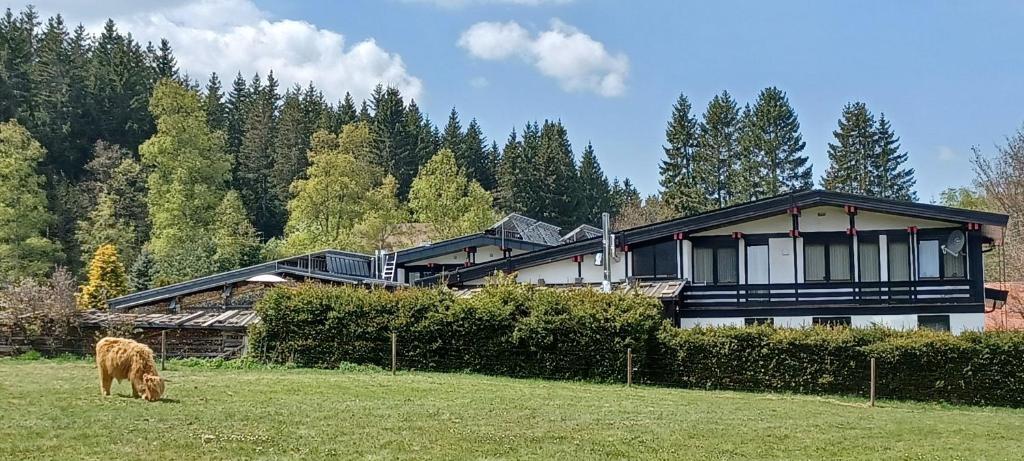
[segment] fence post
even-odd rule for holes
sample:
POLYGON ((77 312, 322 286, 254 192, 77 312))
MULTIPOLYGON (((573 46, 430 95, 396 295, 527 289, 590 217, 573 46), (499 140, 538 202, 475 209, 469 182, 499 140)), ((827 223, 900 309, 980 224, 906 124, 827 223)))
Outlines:
POLYGON ((876 393, 876 383, 877 379, 876 368, 876 360, 873 356, 870 360, 870 401, 869 403, 871 407, 875 407, 876 393))
POLYGON ((633 370, 632 361, 632 349, 627 347, 627 387, 632 385, 633 370))
POLYGON ((397 335, 394 331, 391 334, 391 369, 392 375, 396 375, 397 363, 397 335))
POLYGON ((165 370, 166 348, 166 330, 161 330, 161 371, 165 370))

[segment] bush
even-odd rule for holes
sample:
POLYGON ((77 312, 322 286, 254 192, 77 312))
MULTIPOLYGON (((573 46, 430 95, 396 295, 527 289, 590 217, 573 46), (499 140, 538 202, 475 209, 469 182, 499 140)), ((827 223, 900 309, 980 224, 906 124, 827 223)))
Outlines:
POLYGON ((390 333, 395 332, 399 339, 399 360, 403 368, 478 372, 517 376, 544 376, 575 379, 620 379, 625 371, 625 348, 633 347, 639 364, 649 349, 661 320, 659 302, 636 295, 598 293, 588 289, 559 291, 507 283, 487 287, 472 298, 458 298, 446 288, 412 289, 393 292, 311 284, 295 288, 281 288, 271 291, 256 307, 262 320, 250 330, 250 351, 258 358, 279 363, 292 362, 300 366, 333 367, 348 362, 390 367, 390 333))

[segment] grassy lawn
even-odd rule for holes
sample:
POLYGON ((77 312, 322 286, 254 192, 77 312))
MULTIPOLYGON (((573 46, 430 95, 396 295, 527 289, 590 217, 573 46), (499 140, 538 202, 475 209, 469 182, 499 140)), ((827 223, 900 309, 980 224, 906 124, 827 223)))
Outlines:
POLYGON ((1018 459, 1024 451, 1024 410, 958 407, 889 402, 868 409, 860 399, 716 392, 498 378, 475 375, 358 371, 202 369, 175 365, 163 374, 171 379, 165 401, 150 403, 130 398, 130 385, 115 383, 112 397, 100 397, 94 365, 85 361, 0 361, 0 459, 235 459, 244 458, 455 459, 1018 459))

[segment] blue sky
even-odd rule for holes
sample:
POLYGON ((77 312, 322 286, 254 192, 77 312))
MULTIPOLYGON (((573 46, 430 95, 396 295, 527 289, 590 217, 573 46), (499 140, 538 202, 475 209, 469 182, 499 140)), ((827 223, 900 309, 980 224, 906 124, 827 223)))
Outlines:
POLYGON ((591 140, 608 176, 630 177, 643 193, 656 193, 665 124, 678 93, 685 93, 699 112, 713 95, 726 89, 742 102, 752 101, 761 88, 774 85, 786 91, 799 116, 816 179, 827 168, 826 148, 844 103, 863 100, 874 113, 886 113, 917 171, 919 196, 929 202, 944 188, 971 183, 970 147, 976 145, 991 154, 994 144, 1024 124, 1024 2, 860 1, 713 2, 565 0, 418 0, 273 2, 242 0, 134 1, 116 0, 88 8, 57 2, 40 2, 42 12, 64 11, 69 20, 95 27, 101 16, 112 16, 139 37, 170 36, 184 68, 194 75, 273 65, 287 82, 312 79, 332 95, 349 89, 363 95, 373 79, 385 79, 407 89, 439 124, 454 104, 465 119, 476 117, 488 135, 502 143, 511 129, 531 120, 560 119, 567 125, 576 152, 591 140), (204 42, 246 28, 258 36, 251 47, 211 50, 204 42), (494 27, 481 27, 471 40, 459 40, 481 22, 494 27), (575 40, 542 44, 544 33, 549 38, 575 40))

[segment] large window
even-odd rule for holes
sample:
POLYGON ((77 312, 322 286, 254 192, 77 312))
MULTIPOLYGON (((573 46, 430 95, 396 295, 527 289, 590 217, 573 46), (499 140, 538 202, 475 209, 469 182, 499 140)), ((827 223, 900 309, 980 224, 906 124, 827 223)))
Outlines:
POLYGON ((918 273, 920 279, 961 279, 966 277, 966 257, 962 251, 955 255, 942 248, 942 241, 935 239, 927 239, 921 238, 918 242, 918 273))
POLYGON ((834 240, 805 240, 804 247, 804 279, 808 282, 833 281, 852 281, 852 263, 851 246, 847 237, 834 240))
POLYGON ((653 244, 635 247, 631 251, 634 266, 632 272, 635 277, 678 277, 677 245, 675 241, 667 241, 653 244))
POLYGON ((693 249, 693 284, 737 284, 739 279, 737 242, 730 240, 716 244, 711 242, 703 243, 695 243, 693 249))

